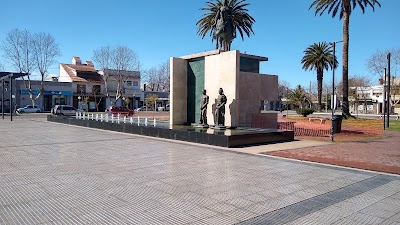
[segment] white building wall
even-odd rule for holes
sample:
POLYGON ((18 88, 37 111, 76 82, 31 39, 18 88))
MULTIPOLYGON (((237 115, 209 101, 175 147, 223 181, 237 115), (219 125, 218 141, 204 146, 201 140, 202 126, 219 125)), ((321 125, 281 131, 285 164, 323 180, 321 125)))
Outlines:
POLYGON ((59 76, 59 80, 57 81, 62 82, 72 82, 72 81, 71 77, 68 74, 64 69, 60 63, 59 68, 60 66, 59 70, 60 72, 59 76))

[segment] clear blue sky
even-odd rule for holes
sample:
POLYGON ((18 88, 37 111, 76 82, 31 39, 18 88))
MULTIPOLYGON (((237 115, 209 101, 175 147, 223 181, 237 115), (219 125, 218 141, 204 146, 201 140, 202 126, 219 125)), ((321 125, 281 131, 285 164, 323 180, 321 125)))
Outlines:
MULTIPOLYGON (((75 0, 65 1, 43 0, 14 0, 2 2, 0 18, 0 42, 4 41, 6 33, 15 28, 26 29, 32 32, 46 32, 52 34, 59 44, 62 54, 57 60, 60 63, 70 63, 72 56, 80 56, 83 61, 91 60, 94 49, 107 45, 126 45, 137 53, 144 69, 159 65, 171 58, 215 49, 215 45, 207 35, 203 40, 196 33, 196 23, 201 17, 202 13, 201 9, 207 0, 191 0, 147 1, 117 0, 113 1, 99 0, 75 0)), ((331 42, 342 39, 342 21, 327 14, 320 16, 314 16, 314 11, 307 10, 312 0, 271 1, 267 0, 247 0, 249 13, 257 20, 253 27, 255 35, 243 40, 237 37, 232 44, 232 49, 251 54, 269 57, 269 61, 262 63, 261 72, 267 74, 277 74, 279 78, 288 82, 293 87, 299 84, 308 88, 310 81, 316 82, 316 75, 314 71, 303 71, 300 63, 304 50, 313 43, 323 41, 331 42)), ((359 8, 353 12, 350 23, 350 44, 349 75, 370 75, 366 67, 367 58, 377 50, 384 50, 390 48, 400 48, 400 30, 398 24, 400 20, 400 0, 380 0, 382 7, 374 10, 367 8, 364 16, 359 8)), ((342 45, 338 43, 337 52, 340 66, 336 73, 336 80, 341 79, 341 55, 342 45)), ((332 72, 328 70, 324 76, 324 81, 331 82, 332 72)), ((12 70, 2 56, 0 60, 7 70, 12 70)), ((50 72, 58 75, 58 65, 53 65, 50 72)))

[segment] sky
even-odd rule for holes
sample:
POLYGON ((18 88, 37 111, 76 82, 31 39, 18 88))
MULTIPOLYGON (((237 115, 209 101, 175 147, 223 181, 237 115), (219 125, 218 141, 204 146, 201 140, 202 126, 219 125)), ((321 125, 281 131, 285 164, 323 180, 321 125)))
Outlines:
MULTIPOLYGON (((51 34, 59 45, 62 55, 56 59, 58 64, 52 65, 49 72, 53 74, 59 74, 58 63, 71 63, 72 56, 79 56, 83 61, 92 60, 94 50, 107 45, 123 45, 132 49, 138 56, 143 70, 161 65, 172 57, 178 57, 215 49, 215 44, 208 35, 203 39, 197 35, 196 23, 204 13, 199 9, 206 5, 207 0, 140 0, 116 0, 112 1, 100 0, 75 0, 65 1, 43 0, 15 0, 1 2, 2 13, 0 15, 0 44, 4 41, 7 33, 16 28, 25 29, 33 33, 44 32, 51 34)), ((313 0, 295 0, 283 1, 261 0, 247 0, 249 13, 256 21, 253 26, 254 35, 242 39, 238 37, 233 41, 231 49, 244 53, 268 57, 270 61, 261 63, 260 73, 278 75, 278 80, 287 81, 292 88, 298 85, 308 88, 311 82, 316 83, 316 71, 303 71, 301 61, 305 49, 314 43, 324 41, 329 42, 342 40, 342 21, 327 14, 315 16, 314 11, 308 9, 313 0)), ((400 48, 400 31, 398 23, 400 19, 400 0, 378 0, 383 7, 375 7, 375 13, 369 6, 363 15, 360 7, 353 11, 350 21, 349 76, 370 76, 373 84, 379 78, 369 72, 366 65, 368 59, 374 52, 394 48, 400 48)), ((342 45, 338 43, 336 51, 340 67, 335 72, 335 81, 341 81, 341 69, 342 45)), ((4 58, 0 52, 0 62, 7 71, 15 71, 4 58)), ((332 71, 325 71, 324 82, 332 82, 332 71)))

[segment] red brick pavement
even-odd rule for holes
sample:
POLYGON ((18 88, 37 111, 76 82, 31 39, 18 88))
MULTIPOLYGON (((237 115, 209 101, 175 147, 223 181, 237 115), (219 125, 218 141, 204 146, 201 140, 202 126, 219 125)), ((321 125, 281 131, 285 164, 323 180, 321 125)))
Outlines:
POLYGON ((283 157, 303 160, 337 165, 384 172, 400 174, 400 132, 395 132, 385 131, 385 138, 377 140, 347 142, 330 145, 300 149, 278 151, 265 153, 266 154, 283 157))

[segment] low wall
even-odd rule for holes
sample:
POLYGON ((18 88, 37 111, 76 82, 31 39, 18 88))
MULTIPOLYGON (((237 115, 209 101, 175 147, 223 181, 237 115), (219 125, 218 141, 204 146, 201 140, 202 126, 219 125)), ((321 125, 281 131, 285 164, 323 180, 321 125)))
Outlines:
POLYGON ((257 144, 284 141, 290 141, 294 140, 294 135, 293 131, 286 131, 274 129, 275 130, 254 130, 242 132, 239 130, 233 133, 237 134, 227 135, 216 133, 208 133, 209 129, 194 128, 190 127, 182 128, 172 128, 174 129, 150 126, 144 126, 127 123, 114 123, 83 119, 76 119, 73 117, 57 116, 47 115, 47 121, 56 122, 66 124, 100 129, 135 134, 169 139, 204 144, 225 147, 233 147, 245 145, 257 144))

